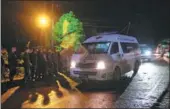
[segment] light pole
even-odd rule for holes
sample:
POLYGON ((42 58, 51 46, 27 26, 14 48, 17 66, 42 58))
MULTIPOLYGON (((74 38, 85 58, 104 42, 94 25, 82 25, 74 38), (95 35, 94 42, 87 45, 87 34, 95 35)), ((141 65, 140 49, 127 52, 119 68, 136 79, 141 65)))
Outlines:
MULTIPOLYGON (((39 29, 40 27, 41 35, 39 35, 44 38, 42 39, 46 39, 47 36, 42 35, 45 34, 45 30, 43 30, 49 26, 49 18, 45 15, 40 15, 37 20, 38 24, 37 22, 39 29), (43 37, 43 36, 44 36, 45 37, 43 37)), ((39 41, 40 46, 41 44, 46 45, 45 40, 43 40, 43 44, 41 38, 40 37, 36 39, 40 40, 39 41)))
POLYGON ((53 0, 52 1, 52 20, 51 18, 52 22, 51 20, 52 24, 51 29, 52 27, 51 32, 51 38, 50 36, 51 47, 55 46, 54 45, 53 39, 53 35, 54 23, 54 17, 53 12, 54 14, 54 9, 53 0))

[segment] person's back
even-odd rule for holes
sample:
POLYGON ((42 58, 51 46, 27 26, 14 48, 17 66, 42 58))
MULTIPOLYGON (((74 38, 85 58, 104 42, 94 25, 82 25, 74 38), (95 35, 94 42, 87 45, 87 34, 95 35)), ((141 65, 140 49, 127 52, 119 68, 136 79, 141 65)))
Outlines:
POLYGON ((32 65, 36 65, 37 63, 37 54, 35 50, 33 50, 30 54, 30 60, 32 64, 32 65))
POLYGON ((48 63, 52 64, 53 62, 53 55, 52 51, 49 51, 47 55, 47 57, 48 63))
POLYGON ((43 78, 43 74, 44 76, 46 72, 46 66, 47 64, 46 63, 47 59, 46 61, 46 56, 45 52, 42 51, 44 50, 40 50, 38 53, 38 69, 39 77, 42 78, 43 78))
POLYGON ((3 70, 4 72, 4 61, 1 55, 1 76, 3 72, 4 74, 3 70))
POLYGON ((54 55, 55 59, 57 68, 57 72, 60 72, 62 68, 62 65, 60 57, 60 53, 56 51, 55 50, 54 55))
POLYGON ((14 76, 16 73, 17 61, 16 48, 14 47, 12 47, 12 50, 8 57, 9 66, 10 72, 10 81, 12 81, 14 76))
POLYGON ((26 49, 24 54, 23 61, 24 59, 24 64, 23 65, 25 70, 24 81, 25 82, 27 82, 30 76, 30 68, 31 64, 29 54, 29 49, 26 49))
POLYGON ((39 57, 39 61, 42 66, 45 62, 44 53, 42 50, 41 50, 38 55, 39 57))
POLYGON ((37 63, 39 67, 41 63, 42 58, 41 60, 41 52, 42 51, 38 50, 37 55, 37 63))
POLYGON ((31 77, 33 81, 35 81, 37 74, 36 75, 37 67, 37 54, 36 49, 33 49, 30 54, 30 61, 32 65, 31 68, 31 77))
POLYGON ((37 54, 37 62, 38 68, 41 68, 42 67, 44 63, 43 53, 40 49, 37 54))
POLYGON ((11 52, 9 55, 8 59, 9 63, 9 66, 17 66, 17 57, 16 52, 11 52))
POLYGON ((42 64, 41 53, 40 49, 38 49, 37 56, 37 64, 36 75, 37 79, 40 77, 41 69, 42 68, 41 65, 42 64))
POLYGON ((1 55, 1 66, 4 66, 4 61, 1 55))
POLYGON ((24 64, 22 65, 26 66, 30 66, 30 57, 28 52, 25 52, 24 54, 23 61, 24 59, 24 64))

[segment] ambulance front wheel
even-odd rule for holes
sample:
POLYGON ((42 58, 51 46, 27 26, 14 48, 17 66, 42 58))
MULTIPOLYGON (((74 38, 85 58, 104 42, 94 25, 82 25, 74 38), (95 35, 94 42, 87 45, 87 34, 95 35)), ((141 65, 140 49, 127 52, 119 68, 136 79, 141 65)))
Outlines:
POLYGON ((113 73, 113 81, 119 81, 121 77, 121 71, 119 67, 116 67, 113 73))

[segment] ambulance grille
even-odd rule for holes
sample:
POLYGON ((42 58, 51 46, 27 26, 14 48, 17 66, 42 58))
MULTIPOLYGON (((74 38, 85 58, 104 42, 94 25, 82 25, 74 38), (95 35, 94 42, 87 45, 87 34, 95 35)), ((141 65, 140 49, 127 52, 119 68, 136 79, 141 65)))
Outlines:
POLYGON ((74 74, 83 75, 96 75, 98 73, 96 72, 83 71, 74 71, 74 74))
POLYGON ((76 67, 79 68, 95 68, 96 67, 96 63, 78 63, 76 67))

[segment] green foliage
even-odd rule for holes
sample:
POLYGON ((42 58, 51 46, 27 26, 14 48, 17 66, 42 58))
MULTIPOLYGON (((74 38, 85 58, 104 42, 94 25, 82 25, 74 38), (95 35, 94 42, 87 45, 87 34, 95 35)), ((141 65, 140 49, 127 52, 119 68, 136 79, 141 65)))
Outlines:
POLYGON ((84 39, 83 26, 82 22, 79 21, 73 13, 74 12, 71 12, 67 13, 61 16, 58 22, 55 23, 57 24, 55 24, 53 32, 54 32, 54 40, 57 42, 58 46, 56 47, 58 50, 62 50, 63 48, 59 45, 64 41, 62 40, 68 36, 69 38, 73 38, 73 36, 71 36, 71 33, 74 33, 75 35, 76 41, 75 41, 73 46, 75 50, 77 48, 79 47, 77 47, 84 39), (64 31, 63 28, 64 24, 63 26, 64 21, 67 21, 69 23, 67 27, 67 31, 64 35, 63 32, 64 31))

